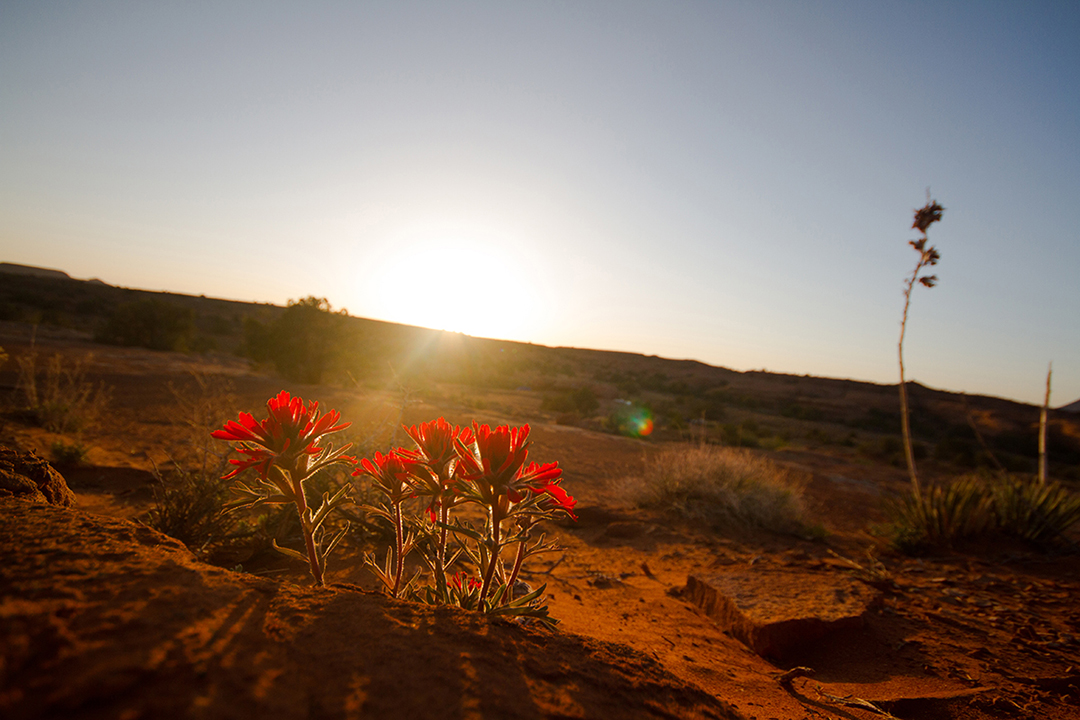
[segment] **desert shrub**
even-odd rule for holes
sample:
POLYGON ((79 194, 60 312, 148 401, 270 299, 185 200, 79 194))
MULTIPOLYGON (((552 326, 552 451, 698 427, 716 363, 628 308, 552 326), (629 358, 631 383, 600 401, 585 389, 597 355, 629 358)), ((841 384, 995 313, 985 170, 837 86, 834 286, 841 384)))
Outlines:
POLYGON ((1013 476, 1001 480, 994 485, 991 493, 997 526, 1002 533, 1022 539, 1041 546, 1069 543, 1068 533, 1080 522, 1080 496, 1053 482, 1041 485, 1028 479, 1013 476))
POLYGON ((210 436, 211 432, 219 427, 229 418, 236 414, 237 399, 231 381, 225 377, 191 369, 188 381, 180 385, 170 382, 167 387, 173 397, 174 407, 170 415, 174 443, 170 451, 178 462, 190 468, 198 467, 200 472, 208 472, 211 465, 218 467, 224 454, 210 436))
POLYGON ((964 467, 974 468, 981 462, 983 454, 980 450, 975 440, 953 434, 949 434, 934 445, 933 456, 935 460, 947 462, 964 467))
POLYGON ((18 359, 17 389, 23 396, 26 408, 43 427, 55 433, 79 433, 93 426, 106 409, 110 401, 110 393, 102 383, 95 385, 86 378, 86 370, 90 357, 66 361, 58 354, 46 361, 44 369, 39 371, 37 353, 32 351, 18 359))
POLYGON ((233 414, 236 401, 231 383, 221 376, 192 371, 188 382, 181 386, 168 384, 175 404, 171 413, 174 456, 170 472, 154 471, 157 482, 153 505, 144 518, 148 525, 182 542, 197 554, 205 554, 211 546, 225 541, 237 533, 237 516, 223 514, 221 510, 228 498, 227 489, 230 483, 221 479, 231 468, 226 455, 209 434, 233 414))
POLYGON ((1056 483, 1040 485, 1027 475, 996 476, 974 474, 961 477, 946 487, 937 486, 925 490, 918 496, 908 493, 890 503, 887 509, 893 522, 890 529, 894 545, 902 551, 917 552, 933 547, 951 547, 956 541, 996 535, 1017 538, 1042 548, 1073 544, 1070 534, 1080 521, 1080 496, 1056 483))
MULTIPOLYGON (((905 463, 904 447, 900 437, 893 435, 884 435, 877 438, 859 443, 858 448, 860 453, 871 458, 892 464, 897 467, 903 467, 905 463)), ((924 459, 929 453, 927 445, 919 441, 914 441, 912 447, 915 459, 924 459)))
POLYGON ((822 420, 824 416, 823 412, 820 408, 803 406, 795 402, 792 402, 782 407, 780 411, 781 416, 814 422, 822 420))
POLYGON ((182 542, 195 554, 204 554, 211 545, 225 541, 233 534, 236 528, 236 518, 221 511, 228 498, 228 483, 220 479, 228 465, 223 462, 220 467, 207 471, 202 469, 190 471, 176 464, 169 474, 154 471, 158 484, 155 490, 154 504, 146 514, 145 521, 149 526, 182 542))
POLYGON ((83 444, 77 442, 73 443, 69 443, 59 440, 51 444, 50 451, 51 457, 54 465, 65 467, 71 467, 81 465, 85 460, 88 450, 83 444))
POLYGON ((759 447, 758 428, 757 423, 752 420, 745 420, 740 423, 729 422, 720 427, 720 438, 724 444, 739 448, 754 448, 759 447))
POLYGON ((326 298, 309 297, 290 302, 284 312, 267 326, 251 318, 245 321, 244 354, 256 361, 272 363, 277 371, 285 378, 291 381, 312 384, 321 383, 328 372, 340 368, 348 351, 349 340, 345 322, 348 317, 344 311, 333 311, 326 298))
POLYGON ((746 450, 707 446, 680 446, 667 449, 647 464, 636 498, 639 506, 669 509, 687 517, 706 520, 715 526, 741 524, 782 532, 800 532, 804 529, 802 491, 791 473, 768 460, 746 450))
POLYGON ((891 533, 894 546, 905 552, 916 552, 932 547, 951 547, 955 542, 987 533, 995 526, 993 501, 985 483, 975 476, 964 476, 948 485, 928 487, 917 494, 909 492, 886 504, 892 522, 891 533))
POLYGON ((558 392, 545 394, 542 400, 541 409, 552 412, 561 413, 573 413, 583 416, 592 415, 599 407, 599 401, 594 390, 589 387, 580 387, 582 388, 569 389, 558 392))
POLYGON ((95 338, 98 342, 124 346, 135 346, 158 350, 189 350, 194 330, 194 312, 190 309, 156 299, 144 299, 117 306, 95 338))

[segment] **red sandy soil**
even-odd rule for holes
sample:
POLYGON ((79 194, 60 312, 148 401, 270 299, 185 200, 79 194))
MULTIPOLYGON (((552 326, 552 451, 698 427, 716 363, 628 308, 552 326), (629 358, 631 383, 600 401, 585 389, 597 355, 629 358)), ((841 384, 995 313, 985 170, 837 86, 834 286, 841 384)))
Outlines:
MULTIPOLYGON (((884 496, 905 486, 903 472, 831 450, 780 450, 771 457, 802 474, 809 513, 829 534, 816 541, 733 528, 721 532, 633 506, 627 491, 657 444, 554 425, 539 412, 539 401, 529 393, 493 392, 470 396, 478 411, 458 403, 469 391, 451 388, 406 406, 402 419, 409 424, 443 415, 452 422, 531 423, 533 431, 532 459, 561 462, 565 488, 579 499, 581 522, 553 524, 548 530, 565 550, 536 560, 524 578, 535 587, 546 582, 551 614, 562 621, 554 633, 449 609, 392 601, 372 593, 374 579, 358 564, 359 546, 330 557, 329 590, 311 589, 303 568, 282 560, 249 559, 240 574, 200 563, 178 544, 134 522, 153 502, 152 466, 176 452, 175 399, 165 384, 183 384, 191 357, 115 348, 109 358, 99 353, 97 370, 115 390, 111 414, 96 434, 87 436, 88 467, 62 470, 78 500, 76 510, 0 499, 2 521, 0 716, 9 717, 588 717, 876 718, 886 712, 897 718, 1080 718, 1080 560, 1074 555, 1043 555, 1019 546, 984 547, 918 559, 893 554, 870 532, 884 496), (683 596, 688 578, 725 572, 822 573, 849 578, 871 547, 885 569, 874 578, 884 597, 862 628, 828 636, 781 662, 759 657, 683 596), (781 674, 797 666, 813 670, 782 683, 781 674)), ((400 394, 295 385, 286 389, 337 408, 363 432, 393 427, 400 412, 400 394)), ((231 376, 241 406, 254 410, 283 386, 280 380, 252 375, 238 359, 202 359, 203 371, 231 376)), ((46 453, 55 436, 10 419, 0 431, 2 443, 46 453)))

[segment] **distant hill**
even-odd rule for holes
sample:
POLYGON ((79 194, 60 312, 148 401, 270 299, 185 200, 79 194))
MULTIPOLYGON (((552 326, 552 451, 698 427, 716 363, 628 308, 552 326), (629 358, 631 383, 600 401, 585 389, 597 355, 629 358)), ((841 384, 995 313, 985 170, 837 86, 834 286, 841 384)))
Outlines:
MULTIPOLYGON (((650 415, 658 432, 674 438, 706 423, 724 433, 725 442, 757 448, 805 436, 843 448, 868 448, 903 465, 897 386, 843 379, 734 370, 698 362, 623 352, 547 346, 480 338, 308 308, 287 307, 116 287, 96 281, 77 280, 60 271, 4 263, 0 265, 0 322, 60 328, 76 332, 84 341, 198 352, 221 352, 244 356, 289 382, 408 389, 422 394, 446 383, 466 395, 469 388, 532 392, 541 408, 561 414, 566 423, 621 427, 619 413, 640 409, 650 415)), ((913 382, 909 384, 912 430, 923 454, 968 468, 985 463, 986 445, 1011 469, 1033 471, 1037 459, 1039 407, 1006 399, 940 391, 913 382)), ((1079 401, 1052 411, 1048 448, 1053 462, 1077 466, 1076 477, 1080 481, 1080 405, 1079 401)))
POLYGON ((1080 399, 1064 406, 1061 406, 1058 410, 1067 412, 1080 413, 1080 399))
POLYGON ((66 272, 58 270, 5 262, 0 262, 0 273, 56 279, 72 279, 66 272))

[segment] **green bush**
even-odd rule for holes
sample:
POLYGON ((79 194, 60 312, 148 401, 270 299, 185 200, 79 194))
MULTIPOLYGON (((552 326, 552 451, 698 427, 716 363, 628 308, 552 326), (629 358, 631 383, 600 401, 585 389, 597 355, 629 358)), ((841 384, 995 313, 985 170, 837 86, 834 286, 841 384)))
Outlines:
POLYGON ((69 443, 59 440, 51 444, 50 451, 51 457, 54 465, 61 467, 72 467, 80 465, 85 461, 88 450, 82 443, 69 443))
POLYGON ((747 419, 740 423, 727 423, 721 426, 721 440, 726 445, 736 447, 756 448, 776 445, 778 440, 770 439, 771 430, 760 426, 753 419, 747 419))
POLYGON ((194 312, 190 309, 156 299, 145 299, 119 305, 112 313, 94 338, 99 342, 116 345, 143 347, 156 350, 167 350, 186 351, 190 349, 194 331, 194 312))
POLYGON ((647 464, 643 479, 633 493, 639 506, 672 510, 684 516, 704 520, 718 528, 734 524, 752 526, 780 532, 802 533, 805 529, 802 491, 790 472, 746 450, 707 446, 680 446, 667 449, 647 464))
POLYGON ((348 347, 348 338, 345 323, 347 316, 344 311, 334 312, 326 298, 309 297, 296 301, 290 301, 285 311, 272 324, 264 325, 253 319, 245 321, 244 353, 256 361, 272 363, 277 371, 289 381, 311 384, 321 383, 328 372, 340 368, 348 347))
POLYGON ((596 412, 600 404, 595 392, 589 386, 545 394, 542 400, 541 409, 552 412, 561 413, 573 413, 583 416, 589 416, 596 412))

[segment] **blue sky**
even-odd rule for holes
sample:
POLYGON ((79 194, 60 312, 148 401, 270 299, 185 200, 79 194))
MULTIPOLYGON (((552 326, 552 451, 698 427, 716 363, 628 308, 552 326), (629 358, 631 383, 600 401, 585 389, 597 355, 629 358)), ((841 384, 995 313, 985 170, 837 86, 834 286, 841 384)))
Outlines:
POLYGON ((1040 402, 1047 362, 1055 362, 1054 405, 1080 399, 1080 42, 1080 7, 1077 3, 987 2, 972 3, 866 2, 84 3, 10 2, 0 5, 0 260, 46 266, 119 285, 278 303, 314 293, 358 315, 538 343, 636 351, 729 366, 894 383, 903 279, 915 266, 910 217, 929 189, 947 210, 929 238, 942 254, 937 288, 916 288, 905 354, 910 378, 943 389, 1040 402))

